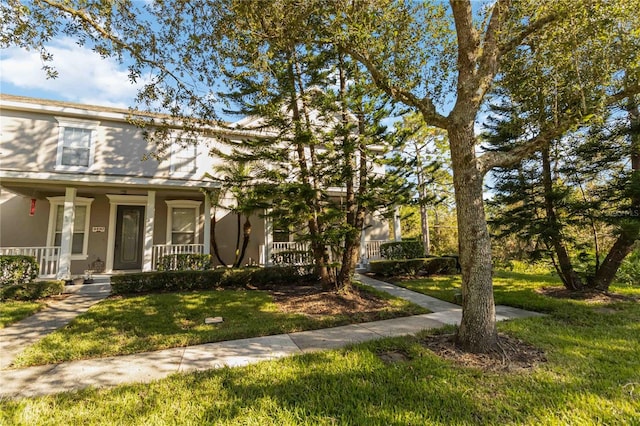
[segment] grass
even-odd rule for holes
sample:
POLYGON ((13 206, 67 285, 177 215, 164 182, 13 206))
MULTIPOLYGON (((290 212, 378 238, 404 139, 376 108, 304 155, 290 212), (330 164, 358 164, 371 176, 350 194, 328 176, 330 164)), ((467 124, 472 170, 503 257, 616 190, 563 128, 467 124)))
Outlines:
MULTIPOLYGON (((122 424, 311 425, 448 425, 502 424, 507 425, 638 425, 640 421, 640 305, 637 301, 596 304, 583 301, 553 299, 535 292, 536 287, 558 284, 552 277, 521 274, 501 274, 496 280, 496 298, 500 304, 508 300, 517 306, 536 307, 550 315, 499 323, 499 329, 544 349, 549 361, 530 370, 513 373, 486 372, 458 366, 436 356, 419 342, 422 336, 385 339, 357 345, 342 350, 309 354, 233 369, 224 369, 174 376, 148 384, 128 385, 102 390, 91 389, 52 396, 0 402, 0 424, 30 425, 51 424, 122 424), (406 361, 386 363, 377 355, 387 351, 400 351, 408 357, 406 361)), ((434 292, 455 293, 455 278, 437 279, 405 284, 432 288, 434 292)), ((640 297, 640 288, 613 289, 640 297)))
POLYGON ((39 301, 2 301, 0 304, 0 328, 3 328, 9 325, 36 313, 45 307, 46 303, 39 301))
POLYGON ((300 314, 280 312, 269 294, 263 291, 224 290, 183 293, 172 293, 110 298, 94 306, 63 328, 49 335, 20 354, 14 362, 14 366, 20 367, 99 357, 122 355, 213 342, 315 329, 428 312, 424 309, 403 300, 383 295, 390 303, 386 310, 371 314, 339 315, 312 317, 300 314), (205 317, 223 317, 224 322, 220 324, 204 324, 205 317))

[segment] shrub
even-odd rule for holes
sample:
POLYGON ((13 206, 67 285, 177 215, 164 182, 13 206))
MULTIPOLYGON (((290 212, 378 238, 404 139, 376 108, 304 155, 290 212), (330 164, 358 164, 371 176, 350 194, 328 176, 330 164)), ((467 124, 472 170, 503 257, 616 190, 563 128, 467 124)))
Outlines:
POLYGON ((426 275, 439 274, 451 274, 456 272, 456 259, 452 257, 432 257, 430 258, 409 259, 401 260, 386 260, 372 261, 370 264, 371 271, 382 276, 407 275, 417 275, 421 273, 426 275))
POLYGON ((186 254, 175 254, 167 255, 162 257, 158 266, 158 271, 169 271, 200 270, 204 270, 211 269, 212 265, 212 257, 208 254, 186 254))
POLYGON ((207 290, 219 288, 238 288, 251 286, 257 288, 285 283, 290 284, 296 284, 315 278, 312 274, 307 273, 308 267, 271 267, 267 268, 251 268, 231 269, 221 268, 203 271, 170 271, 150 272, 116 275, 111 277, 112 294, 123 294, 153 292, 168 292, 202 290, 207 290))
POLYGON ((616 275, 616 282, 626 285, 640 285, 640 247, 634 251, 630 254, 627 257, 622 263, 616 275))
POLYGON ((391 260, 423 258, 425 256, 424 247, 420 241, 402 241, 400 242, 392 242, 381 244, 380 248, 381 256, 386 259, 391 260))
POLYGON ((34 281, 30 283, 24 284, 6 286, 0 288, 0 300, 11 300, 26 301, 38 299, 54 295, 58 295, 62 293, 65 285, 64 281, 58 280, 53 281, 34 281))
POLYGON ((34 256, 12 255, 2 255, 0 258, 0 286, 17 285, 21 285, 29 283, 37 278, 39 271, 39 266, 34 256))
POLYGON ((125 294, 130 293, 153 292, 184 291, 203 289, 213 289, 219 286, 225 271, 224 269, 214 269, 216 270, 198 271, 169 271, 149 272, 115 275, 111 277, 112 294, 125 294))
POLYGON ((315 282, 320 278, 315 275, 313 265, 301 265, 297 266, 287 266, 260 268, 255 269, 252 274, 251 281, 252 285, 259 288, 266 286, 269 286, 281 284, 299 284, 315 282))
POLYGON ((406 260, 383 260, 370 262, 371 271, 375 273, 383 276, 406 275, 417 275, 423 266, 425 259, 410 259, 406 260))
POLYGON ((421 271, 422 272, 427 275, 440 274, 455 274, 458 270, 457 263, 457 257, 451 256, 446 256, 440 257, 427 258, 421 271))
POLYGON ((271 256, 272 263, 275 265, 304 265, 312 263, 312 256, 309 251, 301 250, 290 250, 286 251, 282 251, 277 253, 273 253, 271 256))

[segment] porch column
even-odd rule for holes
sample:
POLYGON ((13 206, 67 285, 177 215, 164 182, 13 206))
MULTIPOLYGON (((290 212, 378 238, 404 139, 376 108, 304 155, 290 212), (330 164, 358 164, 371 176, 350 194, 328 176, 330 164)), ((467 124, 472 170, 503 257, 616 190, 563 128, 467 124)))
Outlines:
POLYGON ((394 241, 400 241, 402 240, 401 231, 400 210, 400 206, 395 206, 393 216, 394 241))
POLYGON ((67 187, 65 191, 65 197, 63 211, 63 219, 61 237, 60 257, 57 276, 58 279, 71 279, 71 274, 70 270, 71 262, 72 249, 75 215, 75 199, 77 191, 76 188, 67 187))
POLYGON ((204 246, 203 251, 204 254, 207 255, 211 254, 211 203, 209 198, 207 194, 205 194, 204 201, 204 208, 203 241, 204 246))
POLYGON ((267 266, 271 265, 271 255, 273 240, 273 220, 269 215, 271 211, 267 210, 265 212, 265 224, 264 247, 264 265, 267 266))
POLYGON ((366 258, 367 253, 366 252, 366 226, 363 225, 363 227, 361 231, 360 244, 360 262, 362 268, 365 264, 367 259, 366 258))
POLYGON ((142 271, 151 271, 153 266, 153 236, 155 212, 155 196, 156 192, 150 190, 147 194, 146 206, 145 213, 146 211, 144 240, 143 259, 143 264, 142 271))

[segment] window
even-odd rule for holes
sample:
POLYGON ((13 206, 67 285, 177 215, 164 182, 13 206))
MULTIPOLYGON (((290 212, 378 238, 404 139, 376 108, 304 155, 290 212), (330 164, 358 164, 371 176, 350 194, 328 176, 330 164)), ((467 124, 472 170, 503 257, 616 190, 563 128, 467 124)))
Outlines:
POLYGON ((193 208, 174 208, 172 211, 172 232, 171 241, 175 244, 194 244, 195 238, 195 230, 196 226, 193 208))
POLYGON ((197 143, 196 139, 180 139, 175 141, 174 141, 171 147, 170 172, 173 174, 179 174, 186 175, 196 173, 197 143))
MULTIPOLYGON (((93 199, 89 198, 75 197, 74 218, 72 242, 72 260, 87 259, 87 253, 90 217, 90 207, 93 199)), ((47 241, 49 246, 61 246, 64 215, 64 197, 49 197, 50 207, 49 229, 47 241)))
POLYGON ((184 200, 172 200, 166 202, 168 206, 167 235, 167 243, 172 244, 198 244, 198 222, 200 201, 184 200))
POLYGON ((280 220, 275 220, 273 227, 273 242, 290 242, 290 230, 287 224, 280 220))
POLYGON ((60 118, 56 117, 59 124, 58 155, 56 165, 57 168, 73 170, 83 170, 89 168, 93 164, 94 148, 98 124, 98 122, 60 118))
POLYGON ((90 163, 91 130, 79 128, 65 128, 64 130, 61 165, 66 166, 74 166, 89 167, 90 163))

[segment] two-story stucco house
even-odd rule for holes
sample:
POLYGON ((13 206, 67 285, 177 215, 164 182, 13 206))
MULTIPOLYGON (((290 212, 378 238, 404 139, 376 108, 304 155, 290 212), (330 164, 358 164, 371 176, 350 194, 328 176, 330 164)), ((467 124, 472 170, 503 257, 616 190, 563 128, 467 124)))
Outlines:
MULTIPOLYGON (((127 110, 5 95, 0 95, 0 254, 33 254, 40 263, 40 276, 73 277, 92 269, 109 274, 121 271, 154 271, 163 255, 178 253, 209 253, 212 207, 201 189, 215 189, 217 184, 204 176, 213 170, 217 160, 209 155, 209 148, 217 142, 211 137, 197 137, 197 144, 184 144, 176 139, 160 159, 144 159, 158 147, 144 138, 142 130, 126 121, 131 112, 127 110)), ((272 252, 295 246, 291 236, 275 230, 269 220, 257 215, 252 219, 253 231, 244 263, 268 264, 272 252)), ((362 240, 362 258, 374 256, 380 241, 388 239, 388 224, 371 217, 362 240)), ((229 213, 217 209, 217 242, 221 251, 232 258, 236 239, 235 227, 224 223, 229 213)), ((225 138, 240 139, 241 132, 228 131, 225 138)))

